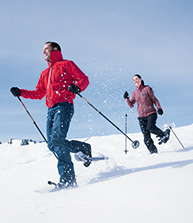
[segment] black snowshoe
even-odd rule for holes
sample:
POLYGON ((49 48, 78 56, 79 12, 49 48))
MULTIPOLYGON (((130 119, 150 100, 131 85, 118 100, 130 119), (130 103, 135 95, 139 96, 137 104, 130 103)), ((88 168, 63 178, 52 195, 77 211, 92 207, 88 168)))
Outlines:
POLYGON ((169 139, 170 135, 170 129, 166 129, 164 132, 164 136, 158 139, 159 142, 158 143, 160 146, 162 143, 166 143, 169 139))
POLYGON ((64 183, 61 182, 57 183, 50 181, 47 182, 49 183, 47 184, 52 185, 56 187, 49 192, 55 192, 56 191, 70 189, 77 188, 78 186, 76 182, 64 183))
POLYGON ((91 157, 88 156, 83 153, 83 152, 80 151, 74 154, 76 160, 78 161, 82 161, 84 166, 87 167, 90 165, 92 160, 91 161, 91 157))

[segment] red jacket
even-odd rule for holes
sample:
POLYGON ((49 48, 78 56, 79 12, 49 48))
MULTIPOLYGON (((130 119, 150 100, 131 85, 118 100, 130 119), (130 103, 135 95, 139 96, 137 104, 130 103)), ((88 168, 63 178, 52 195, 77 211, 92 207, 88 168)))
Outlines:
POLYGON ((89 83, 89 79, 78 67, 73 61, 68 60, 64 60, 60 51, 51 51, 51 64, 48 63, 48 68, 43 71, 42 72, 35 90, 29 90, 21 89, 21 96, 25 98, 36 99, 41 100, 46 95, 46 104, 48 108, 52 107, 57 103, 66 102, 73 103, 73 99, 77 96, 68 90, 68 86, 73 83, 80 87, 81 91, 84 91, 87 87, 89 83))
POLYGON ((135 90, 132 94, 132 96, 131 101, 128 96, 127 101, 128 104, 131 108, 134 107, 134 104, 137 103, 138 107, 137 109, 139 117, 146 117, 150 115, 151 114, 156 113, 156 108, 155 110, 154 103, 157 108, 157 109, 161 109, 161 108, 160 104, 158 100, 155 96, 152 89, 148 86, 145 86, 141 85, 140 87, 135 90))

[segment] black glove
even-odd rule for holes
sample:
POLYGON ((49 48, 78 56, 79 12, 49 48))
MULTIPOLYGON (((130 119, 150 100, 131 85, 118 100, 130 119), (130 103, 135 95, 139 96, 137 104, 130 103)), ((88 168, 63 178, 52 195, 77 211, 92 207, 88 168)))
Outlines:
POLYGON ((78 86, 74 84, 70 84, 68 88, 68 90, 75 94, 82 92, 81 91, 81 90, 78 86))
POLYGON ((126 90, 123 96, 125 100, 126 99, 130 96, 129 95, 127 91, 126 90))
POLYGON ((158 113, 159 115, 163 115, 163 110, 162 109, 158 109, 158 113))
POLYGON ((15 97, 19 97, 21 94, 21 90, 17 87, 12 87, 10 90, 10 91, 15 97))

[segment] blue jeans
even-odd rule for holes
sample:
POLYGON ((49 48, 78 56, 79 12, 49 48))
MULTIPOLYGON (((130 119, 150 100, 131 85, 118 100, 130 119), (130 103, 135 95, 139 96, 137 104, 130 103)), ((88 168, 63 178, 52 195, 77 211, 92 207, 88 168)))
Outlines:
POLYGON ((66 140, 67 135, 72 117, 74 113, 74 108, 73 104, 65 102, 61 103, 59 103, 54 106, 53 107, 48 109, 47 120, 47 135, 48 147, 51 151, 56 153, 58 157, 58 172, 60 176, 60 182, 65 183, 76 183, 75 173, 74 170, 74 166, 72 162, 70 152, 75 153, 79 151, 81 151, 87 155, 91 156, 91 147, 88 143, 81 142, 74 140, 70 141, 66 140))

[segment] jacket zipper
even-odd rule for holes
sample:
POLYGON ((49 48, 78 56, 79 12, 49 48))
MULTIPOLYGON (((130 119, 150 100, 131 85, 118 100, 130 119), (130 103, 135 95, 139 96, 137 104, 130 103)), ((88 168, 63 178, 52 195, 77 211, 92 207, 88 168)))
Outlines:
POLYGON ((52 103, 50 99, 49 92, 50 79, 51 79, 53 72, 54 69, 50 68, 48 80, 47 91, 47 97, 51 107, 52 107, 52 103))

